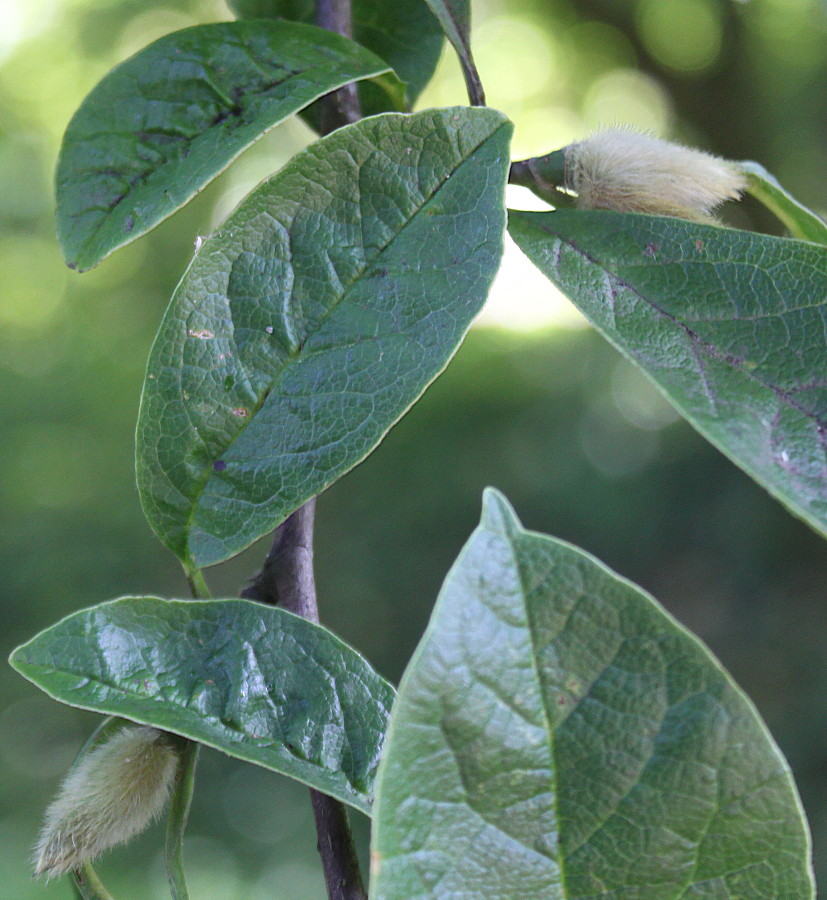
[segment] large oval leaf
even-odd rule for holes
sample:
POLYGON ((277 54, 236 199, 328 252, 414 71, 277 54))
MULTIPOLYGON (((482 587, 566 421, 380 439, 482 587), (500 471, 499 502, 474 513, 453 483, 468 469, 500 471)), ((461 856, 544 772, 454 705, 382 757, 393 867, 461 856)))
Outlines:
POLYGON ((92 267, 116 249, 136 239, 180 208, 262 134, 322 95, 350 81, 372 77, 388 70, 387 63, 353 42, 315 27, 286 22, 228 22, 197 26, 165 36, 113 70, 90 93, 72 119, 65 134, 56 172, 58 236, 68 265, 84 270, 92 267))
MULTIPOLYGON (((438 63, 443 44, 442 29, 424 0, 405 0, 401 2, 389 2, 385 0, 352 0, 352 27, 354 40, 375 53, 387 62, 405 83, 408 104, 412 105, 430 80, 438 63)), ((228 5, 240 17, 281 17, 295 21, 310 23, 315 21, 315 0, 228 0, 228 5)), ((363 114, 368 115, 392 109, 388 96, 384 99, 372 85, 360 85, 363 114)))
POLYGON ((394 692, 357 652, 323 628, 285 611, 246 600, 168 601, 153 597, 125 597, 71 615, 16 649, 9 660, 15 669, 55 699, 74 706, 158 727, 291 777, 370 814, 372 785, 394 692))
POLYGON ((400 685, 375 789, 372 896, 376 900, 437 900, 460 897, 631 900, 712 900, 805 900, 814 896, 807 828, 788 766, 751 704, 707 650, 642 591, 571 545, 523 530, 504 500, 489 490, 481 522, 445 582, 428 629, 400 685))
POLYGON ((511 212, 509 229, 518 245, 614 345, 645 370, 687 419, 731 459, 819 532, 827 536, 827 249, 816 244, 691 223, 680 219, 601 212, 559 211, 551 213, 511 212))
POLYGON ((217 563, 244 548, 370 453, 382 437, 447 363, 484 300, 501 258, 504 224, 503 198, 511 124, 497 111, 460 108, 374 117, 337 131, 296 156, 283 170, 259 187, 201 248, 172 298, 150 357, 138 426, 138 480, 145 512, 162 541, 186 562, 199 566, 217 563))

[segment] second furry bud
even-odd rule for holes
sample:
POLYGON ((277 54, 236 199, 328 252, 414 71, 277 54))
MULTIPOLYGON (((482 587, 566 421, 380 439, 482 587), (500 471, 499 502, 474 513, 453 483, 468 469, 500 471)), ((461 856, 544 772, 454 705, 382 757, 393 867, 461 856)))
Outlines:
POLYGON ((128 840, 145 829, 164 810, 175 776, 179 758, 164 732, 146 726, 126 726, 81 757, 65 778, 58 794, 47 809, 44 825, 35 850, 35 876, 56 877, 78 868, 85 861, 94 859, 107 849, 128 840))

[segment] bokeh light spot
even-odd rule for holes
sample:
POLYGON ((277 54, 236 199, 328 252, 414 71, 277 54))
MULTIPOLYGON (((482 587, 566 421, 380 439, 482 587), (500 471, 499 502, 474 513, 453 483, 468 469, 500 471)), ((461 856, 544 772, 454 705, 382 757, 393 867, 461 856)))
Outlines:
POLYGON ((48 326, 59 313, 63 302, 66 277, 66 270, 55 244, 40 237, 17 235, 3 239, 0 243, 0 282, 3 286, 3 297, 0 306, 0 325, 15 327, 20 329, 35 330, 48 326))
MULTIPOLYGON (((576 308, 526 257, 510 237, 506 235, 503 261, 484 308, 473 325, 478 328, 494 328, 509 331, 527 333, 557 328, 585 328, 589 324, 576 308)), ((542 210, 550 208, 526 189, 510 185, 507 189, 507 202, 510 208, 542 210)))
POLYGON ((565 32, 565 37, 570 46, 570 56, 572 64, 577 66, 577 77, 581 79, 587 78, 592 79, 617 67, 634 67, 637 62, 635 50, 628 38, 619 30, 611 25, 595 21, 577 22, 565 32))
POLYGON ((553 94, 560 75, 560 53, 549 32, 528 20, 498 16, 485 21, 475 32, 475 58, 488 87, 489 103, 495 106, 528 103, 535 97, 547 99, 553 94), (519 48, 519 66, 515 65, 514 48, 519 48))
POLYGON ((692 73, 704 71, 714 64, 720 54, 722 42, 721 10, 716 0, 640 0, 637 7, 637 25, 641 38, 651 55, 664 67, 681 72, 692 73))
POLYGON ((584 100, 583 117, 588 127, 595 128, 619 124, 626 125, 661 136, 668 134, 671 117, 671 106, 667 95, 660 83, 646 74, 630 69, 617 69, 599 78, 591 85, 584 100))
POLYGON ((626 359, 621 359, 613 371, 611 381, 612 398, 615 406, 625 420, 638 428, 648 431, 658 431, 680 420, 680 416, 666 398, 638 368, 626 359))

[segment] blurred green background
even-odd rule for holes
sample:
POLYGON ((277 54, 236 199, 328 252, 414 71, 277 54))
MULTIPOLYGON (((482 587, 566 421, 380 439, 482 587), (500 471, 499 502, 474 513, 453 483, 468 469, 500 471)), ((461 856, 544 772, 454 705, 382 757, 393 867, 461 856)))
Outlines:
MULTIPOLYGON (((585 327, 573 309, 511 247, 488 309, 449 369, 369 460, 319 500, 317 559, 323 619, 363 651, 385 676, 397 680, 424 627, 442 578, 476 521, 482 487, 491 483, 506 492, 527 526, 574 541, 646 588, 706 640, 756 702, 793 766, 814 832, 816 869, 827 886, 827 556, 824 544, 683 424, 635 370, 585 327)), ((65 613, 123 593, 187 596, 184 579, 143 521, 133 480, 133 431, 145 358, 158 321, 198 234, 205 234, 258 182, 311 138, 298 121, 275 130, 177 217, 81 277, 63 267, 53 235, 51 176, 62 130, 83 96, 112 65, 164 33, 198 22, 230 18, 219 0, 0 0, 0 474, 3 653, 65 613)), ((827 9, 821 0, 475 0, 475 49, 490 101, 516 120, 516 156, 547 152, 602 124, 625 122, 735 158, 757 158, 812 207, 827 210, 827 9)), ((206 750, 187 848, 193 900, 319 900, 323 897, 310 810, 302 787, 206 750)), ((0 893, 15 900, 70 897, 67 885, 33 883, 27 859, 46 802, 95 719, 54 703, 3 666, 0 679, 0 893)), ((134 845, 108 855, 99 868, 119 900, 166 897, 158 827, 134 845)), ((259 545, 209 575, 217 592, 233 596, 257 567, 267 547, 259 545)), ((464 103, 461 76, 447 51, 421 106, 464 103)), ((736 226, 776 229, 758 207, 746 203, 726 214, 736 226)), ((364 843, 367 822, 353 814, 364 843)))

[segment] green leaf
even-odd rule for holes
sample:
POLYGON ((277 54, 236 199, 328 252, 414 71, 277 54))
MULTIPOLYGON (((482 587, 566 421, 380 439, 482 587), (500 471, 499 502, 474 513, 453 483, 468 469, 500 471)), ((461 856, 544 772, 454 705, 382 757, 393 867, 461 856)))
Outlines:
POLYGON ((600 212, 559 211, 551 213, 511 212, 509 229, 516 242, 536 265, 567 294, 598 330, 652 378, 676 407, 705 437, 821 534, 827 535, 827 250, 819 245, 662 217, 600 212))
POLYGON ((827 245, 827 224, 817 215, 802 204, 794 197, 759 163, 745 160, 737 165, 748 180, 748 191, 776 215, 785 225, 794 237, 827 245))
POLYGON ((15 650, 9 661, 17 671, 54 698, 69 705, 116 716, 169 731, 295 779, 370 814, 372 785, 394 691, 356 652, 325 629, 285 611, 246 600, 168 601, 153 597, 124 597, 71 615, 15 650))
MULTIPOLYGON (((353 39, 386 61, 406 84, 407 104, 412 106, 432 77, 442 51, 443 31, 424 0, 405 0, 399 3, 386 0, 352 0, 353 39)), ((228 5, 240 18, 261 17, 280 17, 295 21, 310 23, 315 21, 315 0, 228 0, 228 5)), ((367 115, 395 109, 371 84, 362 84, 360 90, 363 113, 367 115)))
POLYGON ((374 77, 389 69, 383 61, 351 41, 317 28, 293 23, 256 21, 200 25, 165 36, 114 69, 86 98, 71 121, 65 134, 56 173, 58 236, 68 265, 84 270, 92 267, 118 248, 138 238, 181 207, 266 131, 329 91, 353 80, 374 77))
POLYGON ((363 459, 446 365, 485 298, 501 258, 504 224, 503 198, 511 123, 494 110, 458 108, 373 117, 340 130, 312 145, 256 190, 202 246, 174 294, 150 356, 138 426, 138 481, 145 513, 162 541, 190 567, 220 563, 265 533, 363 459))
POLYGON ((789 768, 751 703, 705 647, 643 592, 576 547, 523 529, 504 499, 492 490, 486 492, 482 521, 446 579, 428 628, 400 685, 375 788, 372 892, 374 900, 475 897, 497 900, 544 897, 550 900, 678 900, 682 898, 733 900, 803 900, 814 897, 807 827, 789 768))
POLYGON ((471 18, 471 0, 425 0, 441 24, 444 31, 459 57, 471 103, 476 106, 485 104, 484 90, 472 56, 470 42, 471 18))

